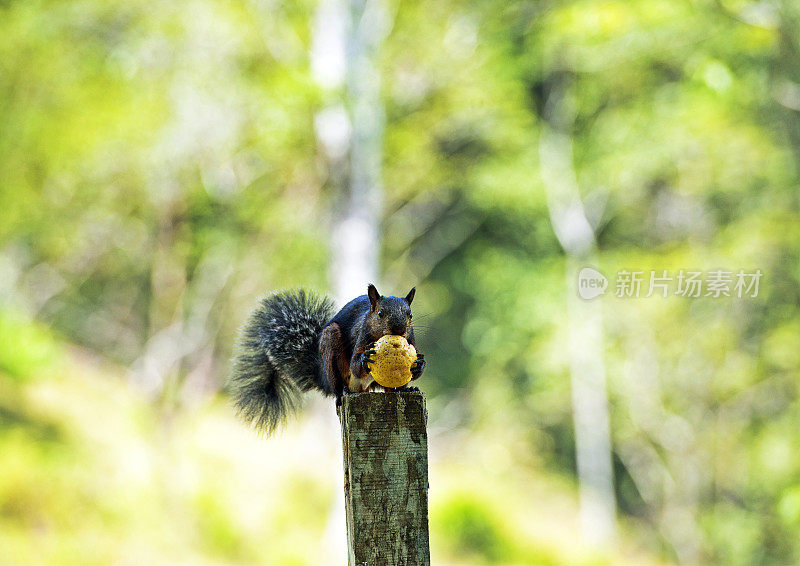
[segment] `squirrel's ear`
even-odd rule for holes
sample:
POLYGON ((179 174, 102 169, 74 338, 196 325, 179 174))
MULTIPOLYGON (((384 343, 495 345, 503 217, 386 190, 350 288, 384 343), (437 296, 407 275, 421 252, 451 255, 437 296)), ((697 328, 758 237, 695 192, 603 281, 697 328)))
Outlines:
POLYGON ((410 306, 412 302, 415 295, 415 287, 410 290, 410 291, 405 298, 405 300, 410 306))
POLYGON ((381 298, 380 294, 377 289, 373 284, 369 284, 367 294, 369 298, 371 306, 371 310, 375 311, 379 302, 381 298))

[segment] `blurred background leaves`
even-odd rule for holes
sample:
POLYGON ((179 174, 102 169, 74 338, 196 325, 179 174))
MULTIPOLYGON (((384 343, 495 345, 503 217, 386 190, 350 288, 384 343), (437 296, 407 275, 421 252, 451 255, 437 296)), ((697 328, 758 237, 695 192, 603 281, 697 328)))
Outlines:
MULTIPOLYGON (((800 562, 799 310, 800 7, 788 0, 466 2, 387 1, 394 22, 376 58, 384 117, 380 263, 381 291, 400 294, 416 283, 415 317, 429 366, 422 388, 429 394, 431 437, 431 521, 434 564, 784 564, 800 562), (757 299, 602 298, 603 362, 607 378, 617 537, 600 551, 578 542, 577 484, 570 376, 568 261, 550 222, 541 137, 554 131, 569 141, 574 182, 596 241, 596 267, 609 276, 620 270, 761 269, 764 275, 757 299)), ((0 8, 0 562, 12 564, 323 564, 341 551, 339 448, 332 403, 312 398, 304 414, 277 438, 261 439, 237 423, 221 392, 237 327, 262 292, 283 287, 331 288, 330 237, 336 218, 337 189, 315 134, 315 114, 342 95, 317 83, 310 59, 316 3, 269 0, 109 1, 6 0, 0 8)))

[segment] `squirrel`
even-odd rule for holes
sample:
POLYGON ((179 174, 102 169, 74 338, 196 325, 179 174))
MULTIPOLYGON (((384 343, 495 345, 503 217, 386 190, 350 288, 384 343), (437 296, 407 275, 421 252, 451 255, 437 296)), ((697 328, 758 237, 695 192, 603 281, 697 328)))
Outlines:
MULTIPOLYGON (((263 298, 240 330, 228 385, 240 417, 269 435, 299 406, 301 393, 314 389, 335 398, 338 407, 345 392, 361 392, 370 390, 376 385, 371 377, 369 365, 373 360, 375 342, 385 335, 400 335, 416 348, 410 307, 415 295, 415 287, 403 298, 392 296, 381 296, 376 287, 370 283, 366 294, 356 297, 335 314, 331 300, 302 290, 279 292, 263 298)), ((424 371, 426 363, 423 355, 419 353, 411 368, 412 381, 419 378, 424 371)), ((417 390, 407 386, 398 390, 417 390)))

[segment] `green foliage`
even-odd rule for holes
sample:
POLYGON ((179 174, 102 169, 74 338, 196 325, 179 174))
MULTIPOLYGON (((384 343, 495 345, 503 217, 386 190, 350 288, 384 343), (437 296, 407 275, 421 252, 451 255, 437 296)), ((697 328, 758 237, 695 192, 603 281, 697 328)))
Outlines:
POLYGON ((216 490, 197 495, 195 503, 195 515, 198 521, 198 541, 213 554, 223 557, 241 560, 245 543, 245 537, 230 515, 228 509, 219 500, 216 490))
POLYGON ((13 311, 0 310, 0 381, 4 377, 17 381, 22 381, 43 375, 53 368, 56 362, 64 355, 60 344, 46 326, 31 321, 20 314, 13 311))
POLYGON ((443 535, 452 548, 467 555, 476 554, 483 557, 488 563, 507 562, 513 553, 511 548, 512 542, 506 539, 505 531, 495 515, 496 511, 492 506, 480 503, 468 497, 454 497, 442 504, 442 510, 437 517, 442 525, 443 535))

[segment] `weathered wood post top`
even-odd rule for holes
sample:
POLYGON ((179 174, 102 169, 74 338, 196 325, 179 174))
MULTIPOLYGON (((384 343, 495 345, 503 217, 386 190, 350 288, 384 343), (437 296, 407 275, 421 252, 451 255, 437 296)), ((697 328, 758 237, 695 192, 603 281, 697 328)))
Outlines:
POLYGON ((426 428, 427 414, 424 394, 416 392, 361 393, 345 395, 339 410, 344 454, 345 496, 349 566, 391 566, 410 565, 429 566, 427 433, 426 428))

